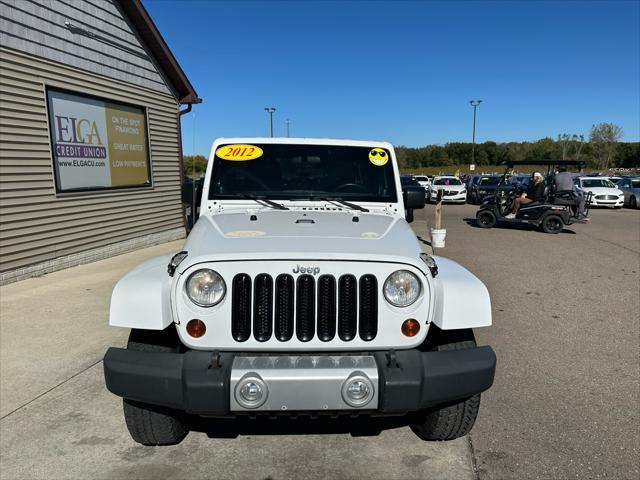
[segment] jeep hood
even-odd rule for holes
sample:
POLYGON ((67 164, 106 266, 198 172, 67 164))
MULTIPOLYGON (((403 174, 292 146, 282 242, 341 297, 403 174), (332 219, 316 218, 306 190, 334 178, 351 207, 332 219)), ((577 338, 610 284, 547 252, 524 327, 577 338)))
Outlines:
POLYGON ((179 273, 195 263, 220 260, 295 259, 321 259, 398 262, 417 265, 421 249, 415 234, 405 220, 385 214, 336 211, 293 210, 287 211, 270 210, 262 211, 217 214, 201 216, 188 238, 184 248, 188 253, 187 258, 180 264, 179 273))

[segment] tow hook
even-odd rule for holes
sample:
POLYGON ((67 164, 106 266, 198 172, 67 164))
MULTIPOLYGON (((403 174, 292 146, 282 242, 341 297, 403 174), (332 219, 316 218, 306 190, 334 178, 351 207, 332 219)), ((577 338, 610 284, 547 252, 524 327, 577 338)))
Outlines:
POLYGON ((387 367, 392 368, 399 368, 399 365, 397 361, 396 352, 393 350, 391 350, 386 353, 387 365, 387 367))
POLYGON ((220 360, 220 355, 218 351, 214 351, 212 354, 211 360, 208 369, 214 369, 221 368, 222 366, 220 360))

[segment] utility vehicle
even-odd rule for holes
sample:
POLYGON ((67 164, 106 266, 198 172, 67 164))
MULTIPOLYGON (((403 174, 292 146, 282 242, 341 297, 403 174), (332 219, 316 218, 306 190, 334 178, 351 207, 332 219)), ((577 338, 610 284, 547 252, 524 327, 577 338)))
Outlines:
POLYGON ((499 224, 504 226, 515 225, 529 225, 541 229, 546 233, 556 234, 562 231, 564 227, 576 223, 588 223, 588 207, 591 194, 586 192, 584 201, 585 207, 581 209, 580 191, 554 191, 553 184, 553 175, 555 168, 559 166, 584 168, 586 162, 580 161, 566 161, 540 160, 538 161, 509 161, 504 163, 506 168, 497 185, 495 194, 484 198, 476 215, 477 225, 482 228, 491 228, 499 224), (520 169, 527 166, 546 167, 546 183, 544 199, 522 206, 515 218, 508 218, 514 199, 524 191, 524 187, 516 185, 506 189, 502 187, 507 185, 510 172, 515 168, 520 169))
POLYGON ((395 152, 390 143, 318 139, 268 138, 227 138, 214 141, 209 158, 198 219, 180 253, 148 260, 117 282, 111 298, 110 325, 132 329, 126 348, 110 348, 103 359, 106 388, 124 399, 124 417, 132 438, 143 445, 178 444, 188 434, 190 421, 203 417, 222 418, 289 417, 364 417, 403 415, 422 440, 449 440, 470 432, 478 413, 481 393, 493 384, 496 358, 490 346, 477 346, 472 329, 491 325, 490 294, 482 282, 456 262, 424 252, 409 223, 415 209, 424 207, 424 189, 416 188, 402 193, 395 152))

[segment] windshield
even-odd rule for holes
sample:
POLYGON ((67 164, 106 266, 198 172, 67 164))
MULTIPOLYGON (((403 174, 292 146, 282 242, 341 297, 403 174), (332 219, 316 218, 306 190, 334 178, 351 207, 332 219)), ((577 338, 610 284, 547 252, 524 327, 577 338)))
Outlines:
POLYGON ((380 148, 326 145, 276 144, 253 144, 249 145, 223 145, 217 148, 213 163, 209 199, 221 199, 242 198, 246 195, 255 195, 273 199, 307 199, 311 197, 336 197, 354 201, 381 202, 397 202, 394 172, 389 150, 380 148))
POLYGON ((615 188, 615 186, 610 180, 606 179, 584 179, 581 181, 582 187, 589 188, 600 187, 615 188))
POLYGON ((433 183, 436 186, 443 186, 458 185, 462 185, 461 181, 457 178, 436 178, 433 183))
POLYGON ((500 177, 482 177, 479 183, 479 185, 484 186, 497 186, 500 180, 500 177))
POLYGON ((640 188, 640 179, 632 179, 631 182, 631 188, 640 188))
POLYGON ((521 184, 528 185, 530 182, 531 177, 527 175, 528 176, 522 176, 518 175, 516 176, 512 176, 510 180, 511 185, 512 184, 516 184, 520 183, 521 184))
POLYGON ((427 182, 428 180, 429 179, 425 176, 417 176, 414 178, 418 181, 427 182))
POLYGON ((403 186, 420 186, 415 177, 403 176, 400 177, 402 187, 403 186))

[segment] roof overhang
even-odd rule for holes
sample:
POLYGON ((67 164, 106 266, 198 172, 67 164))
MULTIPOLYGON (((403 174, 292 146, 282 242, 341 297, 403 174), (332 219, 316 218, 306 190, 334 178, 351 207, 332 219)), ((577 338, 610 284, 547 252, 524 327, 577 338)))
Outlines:
POLYGON ((166 43, 152 19, 142 4, 140 0, 116 0, 116 2, 127 17, 156 62, 163 72, 173 87, 176 93, 180 104, 194 104, 203 101, 197 95, 195 90, 166 43))

